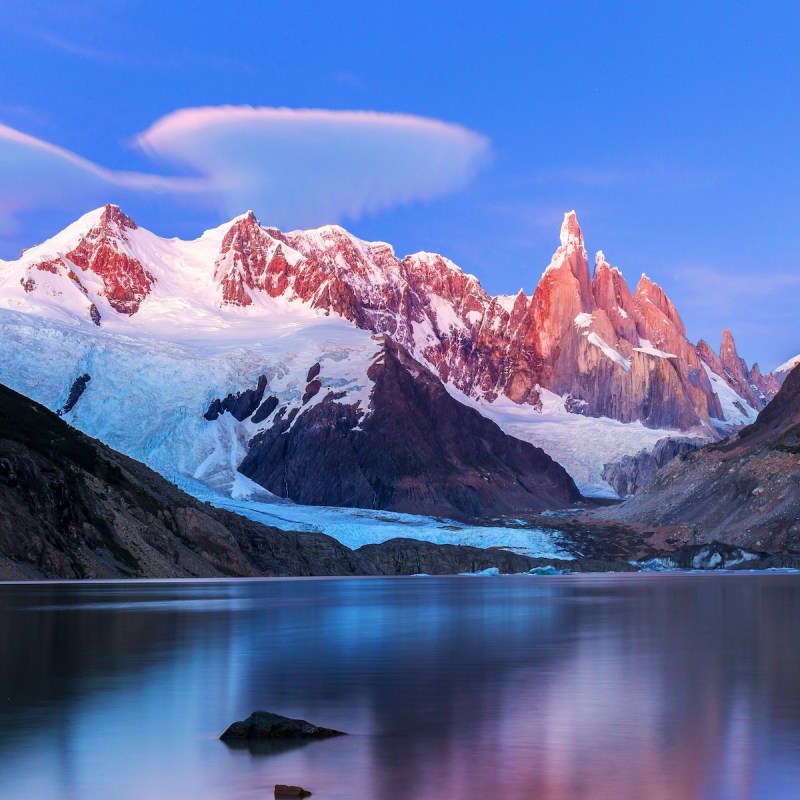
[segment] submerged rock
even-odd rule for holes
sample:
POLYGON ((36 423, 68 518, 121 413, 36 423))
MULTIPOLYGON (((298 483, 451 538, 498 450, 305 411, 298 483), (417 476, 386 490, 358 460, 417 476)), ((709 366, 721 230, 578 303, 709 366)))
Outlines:
POLYGON ((246 720, 235 722, 220 736, 220 740, 231 741, 254 739, 272 739, 305 738, 311 739, 328 738, 347 734, 340 731, 317 726, 303 720, 293 719, 266 711, 255 711, 246 720))

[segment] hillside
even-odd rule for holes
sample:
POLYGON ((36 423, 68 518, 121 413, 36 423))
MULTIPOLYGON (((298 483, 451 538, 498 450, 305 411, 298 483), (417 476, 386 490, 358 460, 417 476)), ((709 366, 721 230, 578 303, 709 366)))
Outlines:
POLYGON ((375 571, 362 559, 330 537, 314 533, 289 533, 258 524, 195 500, 145 466, 76 431, 49 410, 0 385, 0 545, 0 578, 217 577, 221 576, 367 574, 375 571))
POLYGON ((641 493, 617 506, 593 512, 590 516, 596 519, 642 526, 656 526, 662 530, 656 536, 669 535, 675 541, 689 544, 717 541, 768 552, 800 551, 800 370, 799 366, 789 373, 776 396, 760 413, 756 421, 723 441, 684 455, 668 463, 641 493))

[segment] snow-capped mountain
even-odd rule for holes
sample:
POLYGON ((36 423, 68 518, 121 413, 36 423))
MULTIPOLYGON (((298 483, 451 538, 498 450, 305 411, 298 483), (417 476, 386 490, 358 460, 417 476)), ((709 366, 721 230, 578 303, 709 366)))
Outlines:
MULTIPOLYGON (((778 387, 774 378, 746 368, 727 333, 720 357, 702 342, 696 348, 686 338, 679 314, 661 289, 644 275, 632 293, 619 270, 597 253, 593 278, 575 213, 565 215, 560 245, 532 295, 490 297, 477 280, 441 256, 422 252, 398 259, 389 244, 361 241, 338 226, 284 233, 261 225, 250 212, 191 241, 165 240, 141 228, 114 205, 90 212, 49 241, 25 251, 17 261, 0 263, 1 381, 54 409, 63 409, 70 422, 202 494, 201 485, 229 493, 257 491, 238 471, 254 443, 272 439, 309 439, 295 434, 327 417, 318 405, 347 406, 347 432, 365 430, 365 420, 376 414, 375 375, 396 343, 405 372, 419 379, 431 369, 454 400, 498 424, 508 434, 539 446, 566 468, 584 492, 612 494, 602 477, 603 465, 653 444, 665 436, 691 433, 708 437, 750 421, 778 387), (246 415, 230 413, 239 393, 260 391, 259 403, 246 415), (80 398, 66 411, 70 390, 80 398), (82 395, 74 382, 86 374, 82 395), (216 400, 219 414, 207 414, 216 400)), ((276 493, 274 451, 267 485, 276 493)), ((313 460, 304 455, 297 463, 313 470, 313 460)))

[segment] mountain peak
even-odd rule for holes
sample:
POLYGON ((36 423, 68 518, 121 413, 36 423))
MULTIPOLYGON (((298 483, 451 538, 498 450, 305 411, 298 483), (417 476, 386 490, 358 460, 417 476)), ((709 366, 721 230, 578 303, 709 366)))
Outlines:
POLYGON ((570 245, 574 245, 578 247, 583 247, 583 237, 581 229, 577 219, 576 212, 573 210, 565 213, 562 224, 560 234, 560 239, 562 246, 567 247, 570 245))
POLYGON ((722 332, 722 338, 720 350, 720 357, 723 364, 733 374, 741 373, 740 378, 745 379, 746 366, 743 360, 739 357, 734 339, 731 331, 726 327, 722 332))
POLYGON ((244 213, 237 216, 232 219, 227 223, 222 226, 222 230, 227 230, 258 227, 262 227, 260 222, 257 218, 252 210, 249 210, 244 213))
POLYGON ((134 231, 139 227, 128 215, 124 213, 120 207, 111 203, 106 203, 100 211, 100 224, 104 227, 115 225, 119 228, 127 228, 134 231))
POLYGON ((602 265, 608 265, 603 250, 598 250, 595 255, 595 266, 598 267, 602 265))
POLYGON ((721 350, 727 348, 728 348, 734 351, 736 350, 735 342, 732 333, 730 329, 724 328, 722 332, 722 339, 721 350))

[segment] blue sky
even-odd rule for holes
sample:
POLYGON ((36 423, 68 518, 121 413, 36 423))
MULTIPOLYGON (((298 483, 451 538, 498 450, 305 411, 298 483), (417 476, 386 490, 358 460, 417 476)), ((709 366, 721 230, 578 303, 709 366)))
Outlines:
POLYGON ((681 311, 691 339, 705 338, 718 348, 722 326, 731 326, 742 354, 768 368, 800 352, 797 312, 800 296, 798 205, 800 105, 800 8, 793 2, 751 4, 745 9, 721 2, 583 2, 477 3, 264 2, 235 0, 223 3, 31 0, 0 4, 0 164, 0 258, 10 258, 105 200, 118 202, 141 224, 163 235, 192 236, 252 206, 263 223, 292 227, 338 221, 363 238, 389 240, 401 254, 422 249, 440 251, 477 276, 490 292, 532 291, 556 244, 562 212, 576 208, 590 253, 601 248, 633 285, 643 271, 663 286, 681 311), (241 112, 240 105, 280 111, 241 112))

